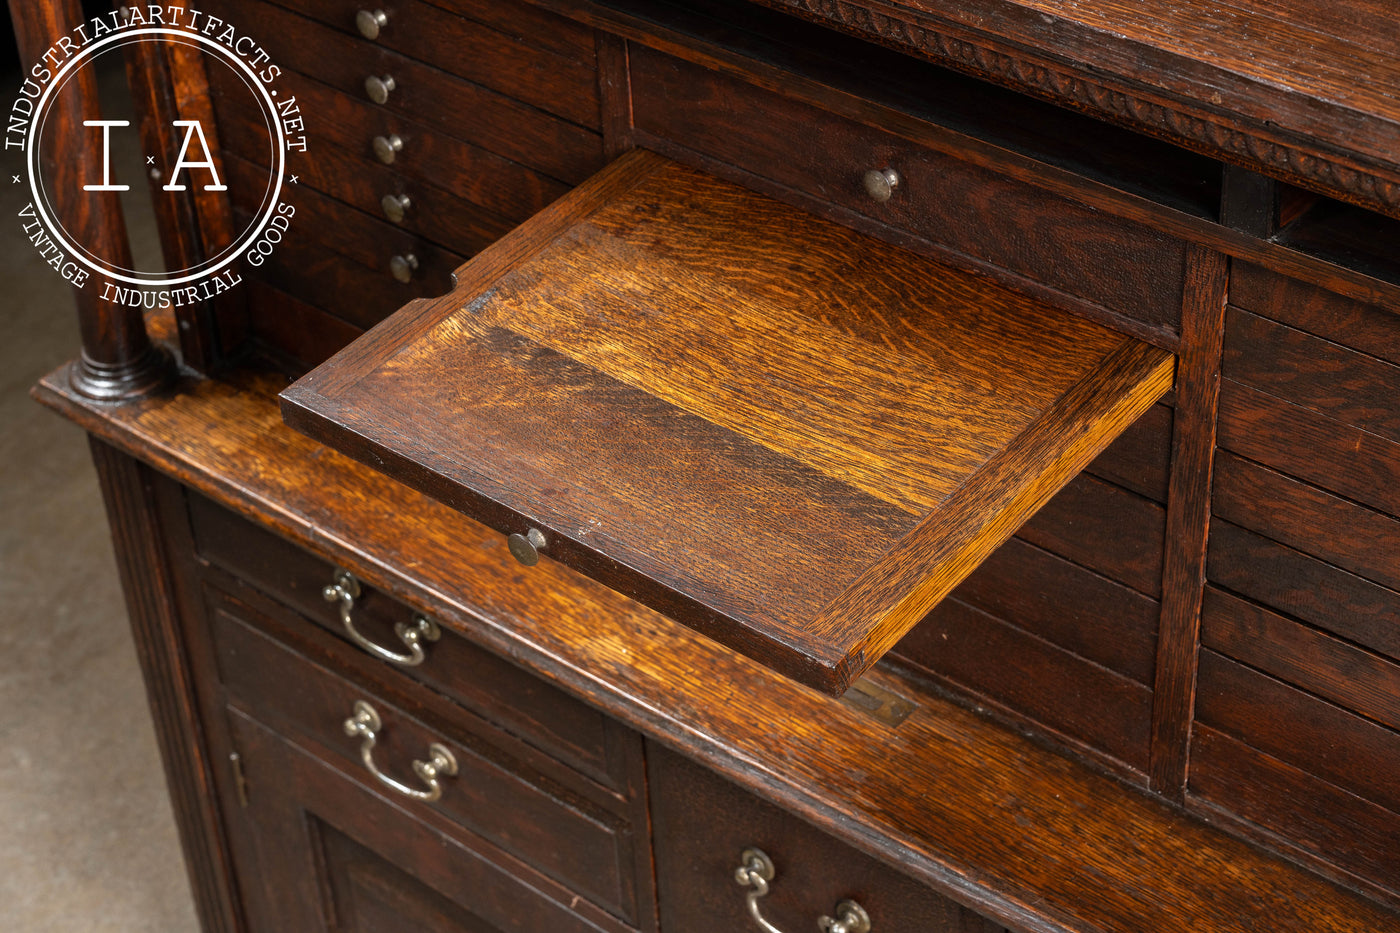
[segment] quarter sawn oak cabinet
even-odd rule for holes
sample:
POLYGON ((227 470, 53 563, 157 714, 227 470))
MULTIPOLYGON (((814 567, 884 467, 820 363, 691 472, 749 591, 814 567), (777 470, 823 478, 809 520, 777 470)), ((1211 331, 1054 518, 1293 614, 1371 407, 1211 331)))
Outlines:
MULTIPOLYGON (((1400 104, 1400 22, 1385 3, 997 0, 208 0, 207 9, 263 41, 308 119, 292 231, 232 292, 148 318, 80 298, 85 355, 41 381, 34 395, 90 432, 199 910, 208 933, 304 931, 894 931, 1128 933, 1400 930, 1400 104)), ((172 120, 207 121, 228 192, 155 195, 168 267, 214 255, 260 209, 269 133, 234 74, 178 47, 144 43, 126 61, 148 150, 169 150, 172 120)), ((70 28, 77 3, 11 4, 26 55, 70 28)), ((114 231, 113 217, 77 204, 94 229, 114 231)))

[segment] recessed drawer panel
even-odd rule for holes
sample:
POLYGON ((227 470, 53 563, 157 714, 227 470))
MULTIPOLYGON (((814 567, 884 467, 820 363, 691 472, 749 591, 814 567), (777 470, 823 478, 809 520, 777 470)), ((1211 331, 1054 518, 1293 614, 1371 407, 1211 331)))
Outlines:
MULTIPOLYGON (((636 737, 594 710, 505 661, 474 646, 449 631, 442 631, 439 641, 426 645, 426 660, 410 669, 384 664, 387 668, 426 684, 605 786, 626 790, 629 782, 624 750, 636 737)), ((323 599, 323 588, 334 583, 333 566, 196 495, 189 496, 189 509, 197 550, 202 557, 275 598, 326 629, 351 641, 335 606, 323 599)), ((405 649, 395 627, 412 624, 412 611, 374 589, 364 585, 352 611, 352 622, 362 637, 399 653, 405 649)))
POLYGON ((962 160, 716 72, 635 46, 631 53, 635 126, 640 130, 925 239, 1156 326, 1175 329, 1181 304, 1185 249, 1184 243, 962 160), (864 187, 866 173, 889 168, 898 172, 899 182, 884 202, 878 201, 864 187))
POLYGON ((1005 933, 1003 928, 936 894, 927 887, 858 852, 694 764, 656 746, 648 746, 655 835, 667 843, 657 849, 657 880, 662 930, 693 931, 707 930, 748 931, 757 929, 747 910, 746 897, 754 888, 736 885, 736 871, 744 862, 742 855, 751 850, 762 851, 773 868, 768 893, 755 899, 762 917, 780 930, 803 931, 816 929, 819 916, 840 919, 839 905, 852 901, 868 916, 871 933, 1005 933))
POLYGON ((428 706, 408 710, 322 664, 328 659, 310 647, 305 653, 272 637, 276 625, 241 601, 209 589, 207 602, 218 665, 231 704, 297 742, 339 757, 362 783, 409 806, 429 807, 629 921, 636 915, 636 872, 634 834, 627 816, 576 794, 525 768, 462 717, 443 723, 428 706))

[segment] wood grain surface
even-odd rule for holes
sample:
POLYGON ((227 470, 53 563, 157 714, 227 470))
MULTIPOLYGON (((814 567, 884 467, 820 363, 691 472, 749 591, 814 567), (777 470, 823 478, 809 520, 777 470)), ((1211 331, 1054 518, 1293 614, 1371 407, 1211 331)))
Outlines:
POLYGON ((605 176, 626 186, 497 279, 461 287, 428 312, 406 310, 413 324, 354 353, 353 375, 341 379, 339 358, 287 393, 287 416, 295 425, 355 453, 510 532, 540 526, 550 541, 545 551, 815 685, 838 694, 1063 484, 1166 391, 1173 373, 1171 355, 650 154, 637 152, 605 176))
POLYGON ((1370 933, 1395 926, 1400 918, 1371 901, 983 719, 882 667, 872 674, 876 684, 919 701, 915 712, 897 730, 804 688, 559 564, 546 561, 526 572, 508 557, 498 532, 282 426, 275 398, 282 380, 235 373, 229 380, 188 383, 180 394, 115 408, 91 404, 68 392, 65 374, 57 373, 37 389, 41 400, 170 474, 441 620, 445 626, 518 662, 636 727, 724 771, 735 781, 803 816, 861 850, 891 860, 940 891, 1019 931, 1101 930, 1110 933, 1217 932, 1264 926, 1281 933, 1370 933))

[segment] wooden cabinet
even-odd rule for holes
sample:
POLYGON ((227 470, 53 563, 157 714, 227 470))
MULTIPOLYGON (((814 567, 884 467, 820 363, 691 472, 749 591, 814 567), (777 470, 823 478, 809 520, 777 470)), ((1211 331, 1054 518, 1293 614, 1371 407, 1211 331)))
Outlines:
MULTIPOLYGON (((1359 2, 1322 10, 1218 4, 752 3, 745 0, 408 0, 393 5, 219 0, 288 71, 314 146, 297 193, 298 233, 224 305, 153 323, 197 371, 166 394, 113 405, 85 396, 86 363, 47 377, 35 394, 91 431, 201 911, 208 930, 757 930, 735 871, 756 848, 774 865, 758 910, 784 931, 805 929, 854 900, 878 931, 1363 931, 1400 928, 1400 747, 1399 382, 1400 109, 1373 88, 1399 78, 1392 19, 1359 2), (1042 434, 1122 354, 1138 354, 1122 397, 1078 424, 1094 441, 1045 446, 1042 434), (909 544, 927 516, 974 511, 971 491, 1018 502, 909 544), (919 407, 952 373, 977 405, 919 407), (931 478, 957 453, 964 471, 940 487, 931 478), (960 433, 927 431, 932 409, 960 433), (954 546, 976 524, 986 547, 954 546)), ((235 184, 263 170, 266 135, 227 71, 172 61, 136 73, 152 115, 167 119, 204 100, 173 92, 206 82, 224 171, 235 184)), ((211 238, 259 203, 239 190, 189 207, 195 229, 211 238)), ((110 354, 112 313, 89 310, 90 354, 110 354)), ((167 222, 172 257, 200 239, 167 222)))

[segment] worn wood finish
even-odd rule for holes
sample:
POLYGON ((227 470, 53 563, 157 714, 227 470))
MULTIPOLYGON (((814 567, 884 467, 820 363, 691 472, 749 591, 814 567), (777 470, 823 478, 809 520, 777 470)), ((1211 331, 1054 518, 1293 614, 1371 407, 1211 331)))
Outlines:
POLYGON ((241 929, 240 901, 230 875, 223 823, 211 772, 217 767, 202 737, 196 686, 186 657, 167 547, 169 535, 158 517, 151 471, 106 443, 93 438, 91 449, 113 536, 119 574, 141 666, 198 916, 205 933, 235 933, 241 929))
POLYGON ((271 636, 272 622, 237 600, 216 596, 210 603, 209 619, 230 704, 303 745, 338 760, 369 788, 379 789, 375 778, 362 765, 359 739, 347 737, 341 727, 360 698, 372 703, 384 725, 375 745, 375 764, 397 780, 415 787, 422 783, 408 766, 434 742, 445 744, 457 762, 458 774, 442 778, 442 797, 429 806, 456 827, 455 836, 469 842, 472 836, 482 837, 626 921, 637 915, 633 832, 622 805, 605 808, 534 772, 505 753, 485 725, 459 716, 446 727, 425 693, 413 707, 398 703, 328 667, 336 656, 304 642, 305 654, 271 636))
POLYGON ((1181 363, 1176 388, 1177 403, 1163 564, 1162 601, 1152 719, 1152 787, 1176 798, 1185 784, 1195 682, 1201 594, 1206 572, 1206 542, 1209 529, 1220 376, 1222 330, 1225 312, 1227 261, 1223 255, 1196 247, 1191 256, 1182 325, 1181 363))
POLYGON ((300 375, 327 359, 363 333, 364 329, 343 321, 326 311, 255 279, 245 281, 248 292, 248 339, 252 345, 250 355, 258 362, 294 375, 300 375))
POLYGON ((1171 405, 1158 403, 1151 408, 1128 428, 1086 468, 1086 472, 1119 485, 1161 504, 1166 504, 1168 494, 1174 414, 1171 405))
POLYGON ((1397 344, 1397 310, 1400 300, 1386 304, 1370 304, 1347 297, 1333 290, 1273 273, 1256 265, 1238 264, 1232 272, 1230 301, 1234 306, 1288 325, 1294 328, 1400 366, 1400 348, 1397 344))
POLYGON ((634 86, 634 121, 638 129, 685 146, 890 225, 1134 317, 1150 325, 1174 329, 1179 315, 1184 248, 1181 242, 1095 212, 938 151, 919 147, 889 132, 871 128, 739 80, 639 47, 631 55, 634 86), (890 167, 903 179, 888 203, 876 203, 865 192, 861 181, 865 171, 890 167), (754 132, 732 132, 736 119, 754 128, 754 132))
POLYGON ((1384 654, 1400 660, 1400 631, 1390 621, 1400 616, 1400 594, 1289 547, 1219 519, 1213 525, 1208 564, 1209 579, 1233 591, 1384 654))
MULTIPOLYGON (((41 399, 198 489, 356 572, 475 640, 584 695, 601 708, 730 773, 734 779, 865 851, 897 859, 908 873, 995 919, 1024 930, 1094 929, 1138 933, 1234 929, 1250 921, 1291 933, 1324 929, 1372 933, 1398 922, 1386 909, 1192 819, 919 689, 917 683, 880 670, 875 681, 920 703, 908 720, 895 731, 837 701, 825 699, 553 562, 541 562, 528 586, 519 567, 503 554, 498 535, 443 505, 282 427, 273 396, 280 380, 237 374, 228 381, 193 383, 177 396, 115 409, 93 406, 67 391, 61 374, 40 385, 41 399), (755 716, 749 698, 758 698, 772 716, 755 716)), ((407 839, 386 839, 384 857, 411 863, 407 839)), ((463 878, 473 862, 451 868, 451 878, 463 878)), ((292 787, 298 774, 288 771, 277 782, 292 787)))
MULTIPOLYGON (((395 77, 396 86, 381 109, 425 124, 440 132, 473 143, 567 183, 579 183, 599 167, 602 160, 594 71, 586 70, 578 79, 591 113, 587 125, 575 123, 519 101, 512 96, 464 80, 433 67, 318 25, 283 9, 254 0, 237 0, 236 11, 229 11, 245 29, 266 37, 267 49, 283 67, 310 75, 352 97, 365 99, 364 80, 372 75, 395 77), (472 114, 472 120, 458 119, 457 114, 472 114)), ((532 71, 521 84, 530 87, 535 79, 532 71)), ((566 98, 566 80, 556 92, 566 98)))
POLYGON ((475 283, 457 291, 407 332, 369 350, 383 362, 333 362, 287 392, 287 414, 295 424, 367 458, 390 457, 391 471, 510 532, 542 524, 551 557, 574 564, 821 688, 840 693, 1022 521, 1167 389, 1171 356, 1068 317, 1050 324, 1047 309, 972 281, 649 154, 638 154, 607 177, 633 172, 627 191, 582 219, 483 293, 475 283))

